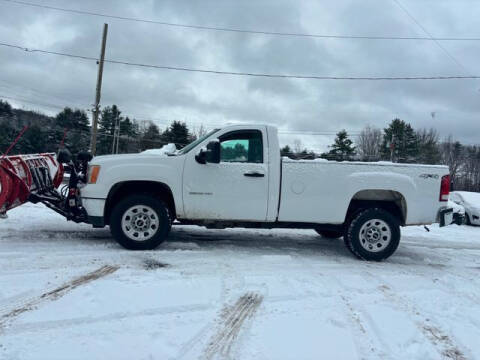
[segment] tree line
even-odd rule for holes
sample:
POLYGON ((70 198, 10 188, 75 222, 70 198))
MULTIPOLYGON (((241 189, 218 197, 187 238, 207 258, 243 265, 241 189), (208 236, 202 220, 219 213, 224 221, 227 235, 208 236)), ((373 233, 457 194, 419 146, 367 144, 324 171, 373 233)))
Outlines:
POLYGON ((382 130, 371 126, 366 126, 357 137, 355 142, 351 140, 346 130, 338 132, 333 144, 329 146, 329 151, 317 154, 296 144, 293 149, 287 146, 281 149, 281 155, 296 159, 308 159, 321 158, 339 161, 390 161, 400 163, 436 164, 449 166, 451 176, 452 186, 454 190, 480 191, 480 145, 466 145, 454 140, 451 135, 441 141, 438 132, 434 129, 420 129, 416 130, 408 123, 398 118, 391 121, 389 125, 382 130))
MULTIPOLYGON (((338 132, 333 143, 326 152, 319 154, 304 148, 299 140, 295 140, 292 147, 288 145, 281 149, 281 155, 297 159, 310 159, 321 158, 340 161, 390 161, 404 163, 440 164, 449 165, 453 188, 457 190, 480 191, 480 145, 466 145, 454 140, 451 136, 441 140, 436 129, 415 129, 408 123, 400 119, 394 119, 384 130, 367 125, 353 141, 345 130, 338 132)), ((89 149, 91 131, 87 114, 84 110, 66 107, 55 116, 48 116, 38 112, 13 108, 8 102, 0 100, 0 154, 6 150, 24 126, 30 126, 12 150, 11 154, 47 152, 56 152, 62 145, 75 154, 89 149)), ((162 131, 156 124, 150 121, 140 122, 123 115, 117 105, 103 107, 99 118, 97 144, 97 154, 126 153, 134 153, 153 148, 159 148, 168 143, 175 143, 178 150, 206 133, 204 126, 192 131, 184 122, 174 121, 162 131)))
MULTIPOLYGON (((55 116, 50 116, 34 111, 13 108, 8 102, 0 100, 0 153, 4 152, 24 127, 28 125, 28 129, 11 151, 10 154, 49 152, 56 152, 62 146, 68 149, 74 154, 89 150, 91 130, 87 113, 83 110, 66 107, 55 116)), ((97 140, 97 155, 117 153, 134 153, 153 148, 159 148, 168 143, 175 143, 178 149, 183 147, 205 133, 205 129, 201 127, 195 131, 190 130, 184 122, 174 121, 163 131, 154 123, 150 121, 140 122, 123 115, 117 105, 104 107, 99 116, 97 140)))

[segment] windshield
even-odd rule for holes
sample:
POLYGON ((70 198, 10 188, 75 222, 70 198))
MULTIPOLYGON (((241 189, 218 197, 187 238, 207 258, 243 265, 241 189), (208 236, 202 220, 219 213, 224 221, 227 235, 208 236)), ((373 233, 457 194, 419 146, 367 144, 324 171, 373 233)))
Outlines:
POLYGON ((176 154, 181 155, 188 153, 192 148, 193 148, 210 136, 216 132, 220 130, 221 129, 214 129, 202 137, 189 144, 182 149, 176 154))
POLYGON ((191 150, 196 146, 202 142, 204 140, 211 135, 215 133, 221 129, 213 129, 213 130, 209 132, 205 135, 184 147, 184 148, 177 153, 178 155, 182 155, 185 154, 191 150))

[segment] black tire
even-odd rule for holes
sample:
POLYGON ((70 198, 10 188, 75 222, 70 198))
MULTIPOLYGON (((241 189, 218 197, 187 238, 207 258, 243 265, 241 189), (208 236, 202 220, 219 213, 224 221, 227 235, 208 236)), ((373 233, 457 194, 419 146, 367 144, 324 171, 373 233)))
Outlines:
POLYGON ((117 242, 126 249, 133 250, 150 250, 155 248, 168 238, 167 237, 171 228, 171 221, 168 209, 164 202, 152 195, 148 194, 135 194, 127 197, 117 203, 113 208, 110 219, 110 229, 111 233, 117 242), (121 221, 124 220, 123 226, 121 221))
POLYGON ((354 215, 347 224, 344 239, 346 247, 357 257, 364 260, 373 261, 381 261, 391 256, 398 247, 400 240, 400 222, 396 217, 386 210, 379 208, 370 208, 359 212, 354 215))
POLYGON ((467 215, 469 214, 465 212, 465 224, 470 226, 472 225, 470 219, 469 215, 467 215))
POLYGON ((324 238, 334 239, 338 239, 342 237, 343 235, 343 233, 339 231, 315 229, 315 230, 318 234, 324 238))

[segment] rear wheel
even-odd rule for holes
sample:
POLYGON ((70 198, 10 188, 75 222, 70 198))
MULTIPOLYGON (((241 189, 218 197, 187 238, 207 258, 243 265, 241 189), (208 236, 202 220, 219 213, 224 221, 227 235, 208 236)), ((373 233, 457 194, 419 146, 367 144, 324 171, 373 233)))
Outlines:
POLYGON ((400 239, 400 225, 398 219, 386 210, 379 208, 371 208, 359 212, 352 218, 346 228, 346 232, 344 238, 345 244, 352 253, 359 258, 366 260, 380 261, 385 259, 392 255, 398 247, 400 239))
POLYGON ((110 221, 110 229, 113 236, 117 242, 125 248, 132 250, 150 250, 155 248, 165 240, 170 230, 171 224, 168 210, 166 206, 163 202, 152 195, 146 194, 140 194, 136 195, 131 195, 120 201, 112 210, 110 221))
POLYGON ((315 229, 316 232, 324 238, 337 239, 343 236, 343 233, 339 231, 315 229))

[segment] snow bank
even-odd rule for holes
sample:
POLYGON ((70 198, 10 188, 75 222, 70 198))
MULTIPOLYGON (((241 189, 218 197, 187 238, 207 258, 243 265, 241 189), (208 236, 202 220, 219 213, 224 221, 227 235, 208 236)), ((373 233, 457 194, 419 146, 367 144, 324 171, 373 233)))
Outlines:
POLYGON ((448 200, 448 207, 452 208, 454 213, 465 214, 465 208, 461 205, 457 204, 451 200, 448 200))

